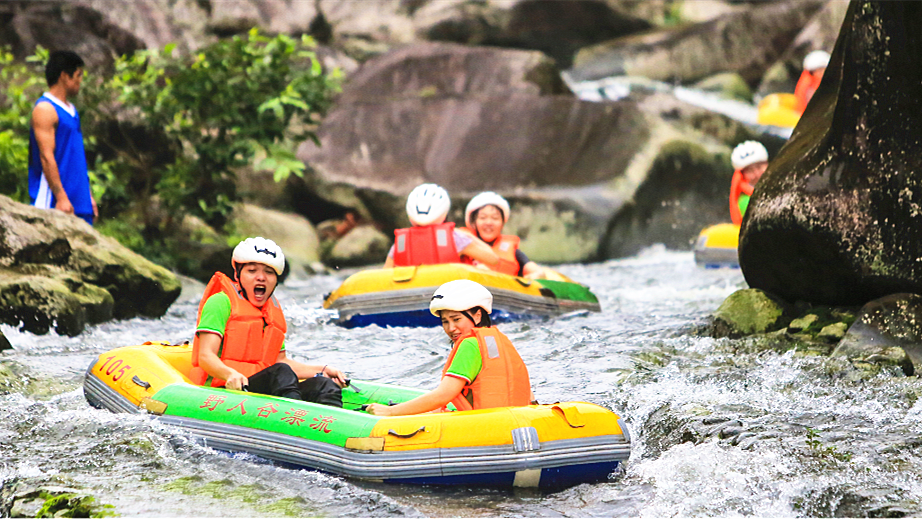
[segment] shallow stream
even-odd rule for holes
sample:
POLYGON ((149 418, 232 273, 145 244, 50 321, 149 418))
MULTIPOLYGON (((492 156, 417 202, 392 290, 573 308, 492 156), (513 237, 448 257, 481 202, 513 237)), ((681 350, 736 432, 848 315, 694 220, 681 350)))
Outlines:
MULTIPOLYGON (((690 254, 653 248, 638 256, 594 265, 561 267, 562 272, 590 286, 599 297, 603 312, 556 320, 502 325, 527 363, 539 402, 582 400, 609 407, 629 419, 634 451, 623 473, 606 483, 579 486, 556 493, 386 485, 279 467, 250 455, 231 455, 201 447, 185 433, 142 416, 117 415, 89 407, 82 394, 83 373, 99 353, 115 347, 157 339, 176 341, 191 338, 197 306, 195 295, 175 303, 161 320, 134 319, 92 327, 78 337, 34 336, 3 325, 1 329, 16 349, 0 354, 0 366, 15 373, 0 390, 0 483, 7 486, 15 479, 78 488, 123 516, 376 516, 579 516, 897 516, 922 511, 922 401, 922 382, 890 371, 871 378, 843 376, 842 365, 824 356, 805 355, 784 346, 769 348, 753 339, 712 339, 695 332, 722 300, 745 283, 739 271, 697 269, 690 254)), ((321 296, 338 286, 344 276, 322 276, 287 282, 278 292, 289 322, 288 353, 299 360, 328 363, 349 372, 350 376, 425 388, 434 388, 449 344, 438 329, 343 329, 325 322, 321 296)))

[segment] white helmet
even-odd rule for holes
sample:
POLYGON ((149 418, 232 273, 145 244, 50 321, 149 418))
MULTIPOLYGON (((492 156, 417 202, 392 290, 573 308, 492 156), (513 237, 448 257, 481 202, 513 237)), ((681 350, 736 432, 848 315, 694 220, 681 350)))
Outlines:
POLYGON ((813 71, 818 69, 827 67, 830 60, 830 55, 826 51, 820 50, 815 50, 806 55, 803 62, 803 68, 808 71, 813 71))
POLYGON ((421 184, 412 190, 408 197, 406 207, 410 222, 415 226, 422 226, 443 223, 450 209, 450 199, 446 190, 435 184, 421 184))
POLYGON ((278 245, 272 240, 260 237, 243 239, 234 249, 231 262, 232 266, 236 271, 236 264, 259 263, 267 265, 273 268, 278 275, 282 274, 285 264, 284 254, 278 245))
POLYGON ((473 223, 471 220, 472 213, 488 205, 493 205, 499 208, 503 215, 503 220, 504 224, 508 222, 510 211, 510 207, 508 203, 503 197, 496 193, 491 191, 487 191, 479 194, 472 198, 466 207, 465 214, 465 223, 468 227, 473 228, 473 223))
POLYGON ((462 312, 479 306, 488 314, 492 312, 493 296, 482 284, 466 279, 460 279, 444 283, 434 292, 429 307, 431 313, 438 318, 440 310, 452 310, 462 312))
POLYGON ((765 147, 760 143, 756 141, 745 141, 736 146, 731 155, 731 161, 732 165, 735 170, 741 170, 748 166, 756 163, 768 161, 768 153, 765 147))

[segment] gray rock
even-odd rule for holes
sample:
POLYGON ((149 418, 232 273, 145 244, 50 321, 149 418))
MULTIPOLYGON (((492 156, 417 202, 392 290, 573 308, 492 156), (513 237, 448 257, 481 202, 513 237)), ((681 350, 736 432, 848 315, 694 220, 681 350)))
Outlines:
POLYGON ((374 264, 383 264, 392 242, 388 236, 371 226, 363 225, 354 228, 337 241, 323 262, 331 267, 336 268, 351 266, 362 266, 374 264))
POLYGON ((722 303, 713 316, 715 325, 714 333, 716 337, 736 337, 769 332, 781 329, 789 322, 790 306, 777 298, 757 289, 743 289, 733 293, 722 303))
POLYGON ((922 156, 918 152, 918 137, 922 129, 922 83, 915 71, 919 56, 909 50, 922 43, 920 3, 886 2, 882 3, 851 3, 825 78, 787 144, 773 160, 755 190, 741 230, 739 250, 740 264, 749 286, 772 292, 789 301, 799 300, 837 306, 855 306, 898 291, 922 292, 922 212, 914 197, 922 178, 922 156))
POLYGON ((99 233, 80 219, 57 211, 41 210, 0 196, 0 322, 21 326, 25 331, 42 334, 54 325, 59 334, 78 335, 87 323, 97 323, 113 318, 130 318, 138 315, 152 317, 160 317, 180 293, 180 282, 169 271, 152 263, 99 233))
POLYGON ((922 367, 922 296, 914 294, 895 294, 866 303, 858 315, 856 320, 831 355, 846 357, 851 360, 875 364, 900 366, 907 375, 918 372, 922 367))
POLYGON ((722 71, 737 71, 749 84, 757 82, 769 66, 781 55, 814 13, 822 6, 822 2, 814 0, 764 3, 754 8, 730 13, 710 21, 686 27, 627 37, 582 49, 577 53, 570 73, 575 80, 592 80, 617 75, 645 76, 652 79, 690 83, 722 71))

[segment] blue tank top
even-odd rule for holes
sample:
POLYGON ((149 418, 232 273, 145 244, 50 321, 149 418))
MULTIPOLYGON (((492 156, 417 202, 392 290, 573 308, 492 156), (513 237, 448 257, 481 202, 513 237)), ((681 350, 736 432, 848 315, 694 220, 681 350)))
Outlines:
MULTIPOLYGON (((76 112, 72 115, 47 96, 43 95, 34 103, 47 102, 54 107, 58 116, 58 122, 55 134, 55 147, 54 154, 60 175, 62 185, 77 215, 92 215, 93 211, 88 174, 88 170, 84 145, 79 116, 76 112)), ((34 132, 30 127, 29 178, 29 192, 33 205, 45 208, 54 208, 56 202, 44 177, 40 156, 34 132)))

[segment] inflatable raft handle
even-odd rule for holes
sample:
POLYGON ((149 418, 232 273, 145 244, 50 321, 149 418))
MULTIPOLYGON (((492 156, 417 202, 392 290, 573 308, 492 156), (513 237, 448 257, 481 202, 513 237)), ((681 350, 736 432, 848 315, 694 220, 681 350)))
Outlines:
POLYGON ((401 438, 410 438, 421 432, 426 432, 426 426, 422 426, 417 430, 407 434, 402 434, 398 433, 393 429, 389 429, 388 434, 401 438))
POLYGON ((132 382, 133 382, 137 385, 144 388, 145 389, 150 389, 151 385, 151 384, 142 380, 136 375, 132 378, 132 382))

